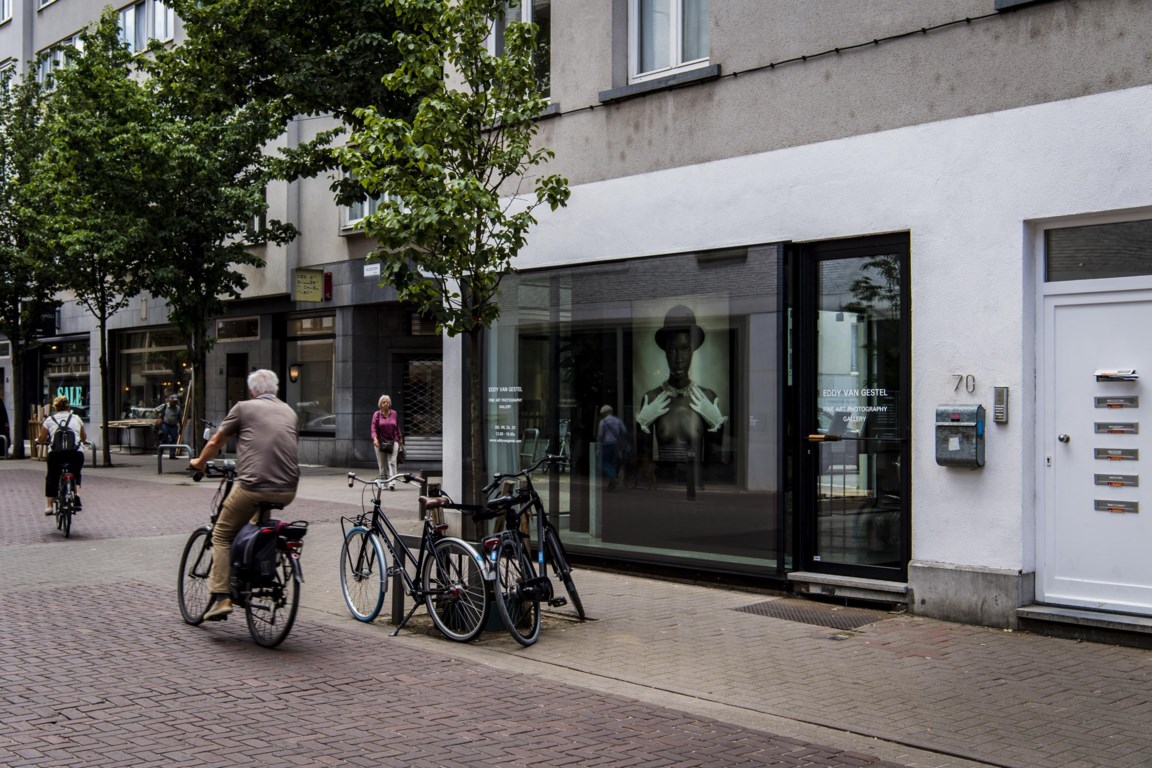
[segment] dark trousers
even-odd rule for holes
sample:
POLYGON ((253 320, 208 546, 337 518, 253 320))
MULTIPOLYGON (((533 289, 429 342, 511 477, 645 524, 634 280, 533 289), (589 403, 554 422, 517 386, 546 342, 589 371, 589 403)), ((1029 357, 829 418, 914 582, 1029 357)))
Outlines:
POLYGON ((47 458, 47 472, 45 484, 45 497, 52 498, 56 497, 63 468, 69 465, 75 478, 75 484, 78 489, 81 484, 81 473, 84 462, 84 454, 79 450, 73 451, 49 451, 47 458))

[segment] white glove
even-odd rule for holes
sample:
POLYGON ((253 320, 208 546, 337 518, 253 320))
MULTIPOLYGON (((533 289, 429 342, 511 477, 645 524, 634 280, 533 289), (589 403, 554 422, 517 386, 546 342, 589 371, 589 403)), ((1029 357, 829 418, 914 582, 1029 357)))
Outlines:
POLYGON ((645 394, 641 407, 640 412, 637 417, 637 421, 644 432, 649 433, 649 428, 651 423, 668 412, 671 399, 670 395, 666 391, 662 391, 650 404, 645 394))
POLYGON ((699 414, 707 424, 710 432, 717 432, 726 421, 727 417, 723 416, 719 408, 719 397, 714 401, 710 401, 697 386, 693 386, 690 393, 691 408, 699 414))

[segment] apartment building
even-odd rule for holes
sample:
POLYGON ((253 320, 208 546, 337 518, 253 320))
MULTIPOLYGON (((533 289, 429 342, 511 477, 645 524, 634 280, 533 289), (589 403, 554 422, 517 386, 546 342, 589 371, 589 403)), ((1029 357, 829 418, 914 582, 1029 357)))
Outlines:
MULTIPOLYGON (((479 364, 486 382, 487 465, 494 470, 523 466, 547 450, 567 453, 570 469, 541 483, 570 548, 608 561, 666 567, 716 580, 754 578, 815 594, 892 600, 924 615, 1008 628, 1042 620, 1140 624, 1152 615, 1152 567, 1142 555, 1152 531, 1140 462, 1152 455, 1140 417, 1150 352, 1140 339, 1152 316, 1152 6, 1139 0, 950 0, 530 0, 509 15, 538 22, 548 43, 540 68, 552 101, 539 133, 573 188, 567 208, 539 215, 479 361, 465 361, 460 341, 427 335, 363 259, 372 246, 347 226, 361 212, 336 208, 323 179, 270 190, 271 214, 297 222, 303 236, 268 255, 268 265, 221 325, 210 378, 210 410, 224 411, 249 367, 266 365, 283 371, 289 401, 310 412, 300 452, 305 463, 369 463, 372 452, 362 429, 379 393, 389 390, 405 419, 428 401, 428 442, 442 452, 445 489, 464 487, 464 371, 479 364), (618 446, 600 428, 607 405, 627 428, 618 446)), ((118 321, 120 375, 165 347, 163 307, 142 301, 118 321)), ((36 30, 52 9, 82 2, 59 0, 0 26, 0 62, 15 28, 36 30)), ((87 344, 87 320, 69 309, 60 317, 59 338, 87 344)), ((300 141, 327 127, 325 120, 300 120, 284 140, 300 141)), ((62 26, 33 40, 35 52, 74 32, 62 26)))

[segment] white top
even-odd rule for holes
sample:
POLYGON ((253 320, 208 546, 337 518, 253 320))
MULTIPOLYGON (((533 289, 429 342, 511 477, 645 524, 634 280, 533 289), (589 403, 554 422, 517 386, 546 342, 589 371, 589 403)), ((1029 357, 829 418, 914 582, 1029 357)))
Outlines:
POLYGON ((58 411, 48 416, 44 421, 43 425, 48 432, 48 444, 51 445, 55 434, 60 428, 66 428, 74 432, 77 446, 81 445, 81 431, 83 427, 83 422, 81 418, 70 411, 58 411))

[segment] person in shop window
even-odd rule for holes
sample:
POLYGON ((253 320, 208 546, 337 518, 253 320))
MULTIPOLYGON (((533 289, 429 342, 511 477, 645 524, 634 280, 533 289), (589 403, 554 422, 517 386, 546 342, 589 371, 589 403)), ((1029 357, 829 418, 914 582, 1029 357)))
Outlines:
POLYGON ((702 449, 706 446, 719 444, 727 417, 722 413, 717 393, 696 383, 690 376, 693 355, 704 342, 706 332, 697 324, 693 310, 679 304, 667 312, 663 325, 655 334, 656 344, 664 351, 668 367, 668 378, 657 387, 645 393, 638 408, 636 419, 641 436, 654 435, 655 460, 662 464, 689 462, 693 457, 703 462, 702 449))

